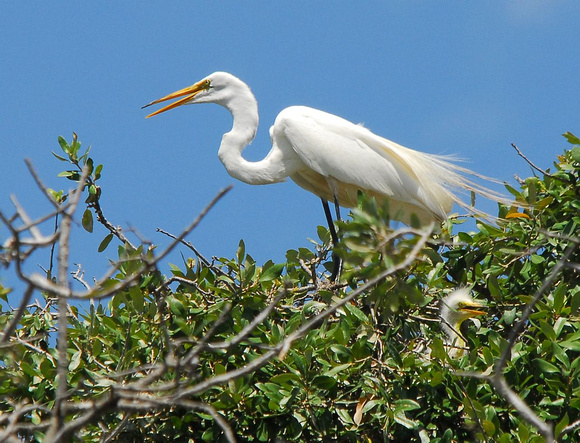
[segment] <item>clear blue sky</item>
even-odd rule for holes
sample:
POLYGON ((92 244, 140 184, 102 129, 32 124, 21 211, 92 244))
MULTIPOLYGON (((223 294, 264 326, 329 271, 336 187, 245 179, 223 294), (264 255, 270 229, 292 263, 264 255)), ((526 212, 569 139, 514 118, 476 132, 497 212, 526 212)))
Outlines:
MULTIPOLYGON (((13 210, 8 196, 15 193, 32 215, 39 216, 49 210, 22 162, 28 156, 45 182, 54 189, 68 188, 70 183, 55 176, 64 167, 49 152, 58 150, 57 137, 77 133, 96 161, 104 164, 102 206, 112 223, 135 227, 143 236, 160 245, 168 241, 154 230, 158 227, 178 234, 222 187, 235 183, 232 191, 189 238, 206 256, 233 256, 240 238, 246 241, 248 251, 261 262, 271 258, 281 262, 287 249, 306 245, 324 219, 319 199, 291 183, 257 187, 234 182, 216 156, 222 133, 230 129, 231 116, 216 104, 181 108, 146 121, 141 105, 192 83, 217 70, 229 71, 250 84, 260 104, 261 124, 256 140, 245 152, 248 159, 261 159, 270 148, 268 130, 278 112, 289 105, 301 104, 319 108, 367 126, 376 133, 406 146, 432 153, 456 154, 468 160, 467 167, 514 184, 513 175, 528 176, 531 171, 509 146, 514 141, 540 166, 548 168, 567 144, 560 134, 566 131, 580 133, 578 114, 580 58, 578 46, 579 1, 523 1, 453 2, 259 2, 219 1, 137 3, 133 2, 4 3, 0 17, 1 150, 0 209, 9 215, 13 210)), ((84 264, 87 278, 101 275, 109 258, 115 258, 114 247, 100 255, 95 250, 106 232, 98 226, 92 236, 77 228, 72 260, 84 264)), ((47 265, 48 251, 36 255, 28 270, 47 265)), ((9 272, 1 268, 0 277, 6 285, 15 284, 9 272)), ((0 243, 8 232, 0 227, 0 243)))

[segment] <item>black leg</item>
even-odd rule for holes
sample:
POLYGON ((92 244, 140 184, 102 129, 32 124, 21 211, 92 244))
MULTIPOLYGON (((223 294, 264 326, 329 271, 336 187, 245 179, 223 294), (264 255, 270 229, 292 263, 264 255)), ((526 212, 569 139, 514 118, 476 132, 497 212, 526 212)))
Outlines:
MULTIPOLYGON (((338 243, 338 238, 328 203, 325 199, 321 199, 329 228, 333 245, 333 249, 338 243)), ((333 283, 335 281, 339 274, 341 270, 341 259, 333 252, 332 256, 333 264, 333 270, 330 279, 333 283)), ((337 218, 340 220, 339 206, 337 204, 336 197, 335 199, 335 207, 337 214, 337 218)))
POLYGON ((337 220, 341 221, 340 211, 340 207, 338 203, 337 197, 335 195, 334 200, 335 209, 337 220))
POLYGON ((338 243, 338 239, 334 224, 328 203, 326 200, 322 199, 321 198, 326 218, 329 228, 331 236, 333 242, 333 246, 334 246, 338 243))

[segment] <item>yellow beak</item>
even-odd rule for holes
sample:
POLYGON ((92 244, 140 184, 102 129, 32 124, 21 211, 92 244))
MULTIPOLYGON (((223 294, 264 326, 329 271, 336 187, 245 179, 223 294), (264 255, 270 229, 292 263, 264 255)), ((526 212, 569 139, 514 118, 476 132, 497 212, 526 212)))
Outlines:
POLYGON ((150 114, 145 117, 148 118, 164 112, 175 108, 190 101, 192 99, 200 92, 209 88, 209 80, 203 80, 193 85, 182 89, 181 89, 143 106, 142 109, 156 104, 177 98, 184 97, 150 114))
POLYGON ((475 306, 466 307, 462 307, 458 309, 460 311, 474 316, 487 314, 486 312, 479 309, 474 309, 477 308, 481 308, 484 306, 478 305, 473 305, 475 306))

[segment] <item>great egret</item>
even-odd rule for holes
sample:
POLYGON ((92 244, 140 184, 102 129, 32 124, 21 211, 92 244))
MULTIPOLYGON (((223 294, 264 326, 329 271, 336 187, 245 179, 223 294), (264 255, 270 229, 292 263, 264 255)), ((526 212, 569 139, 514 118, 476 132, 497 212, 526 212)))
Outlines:
POLYGON ((321 198, 334 244, 337 238, 328 204, 329 200, 335 203, 337 218, 341 217, 338 206, 356 207, 359 190, 381 203, 388 199, 390 218, 411 225, 425 225, 445 219, 455 202, 466 207, 454 193, 454 189, 474 191, 492 198, 497 197, 488 190, 465 178, 464 174, 476 174, 451 162, 451 158, 422 153, 402 146, 375 134, 363 127, 331 114, 304 106, 292 106, 281 111, 270 129, 272 148, 263 161, 251 162, 242 158, 242 151, 255 137, 259 119, 257 102, 248 85, 227 72, 215 72, 197 83, 149 103, 145 107, 173 99, 178 100, 148 115, 147 118, 185 104, 216 103, 228 109, 233 117, 233 129, 224 135, 217 155, 231 176, 248 184, 260 185, 280 182, 289 177, 300 186, 321 198))
POLYGON ((449 348, 448 354, 452 357, 457 357, 461 356, 466 345, 465 341, 460 332, 461 325, 465 320, 486 314, 486 312, 481 310, 484 305, 473 299, 470 295, 468 288, 460 288, 455 290, 447 296, 441 301, 440 314, 442 321, 442 327, 448 337, 446 344, 449 348))

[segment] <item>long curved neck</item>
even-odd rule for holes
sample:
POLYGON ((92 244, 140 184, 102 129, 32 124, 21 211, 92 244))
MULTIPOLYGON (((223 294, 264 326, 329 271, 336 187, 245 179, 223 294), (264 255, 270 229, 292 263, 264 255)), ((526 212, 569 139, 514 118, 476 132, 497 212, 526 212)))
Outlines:
POLYGON ((247 145, 251 143, 255 136, 259 121, 258 108, 257 102, 248 87, 247 92, 236 96, 224 103, 220 103, 231 112, 233 119, 233 125, 232 130, 224 134, 218 153, 219 158, 231 176, 246 183, 255 185, 260 184, 268 184, 283 181, 286 176, 282 162, 277 160, 271 151, 263 160, 255 162, 246 161, 242 156, 242 152, 247 145))

